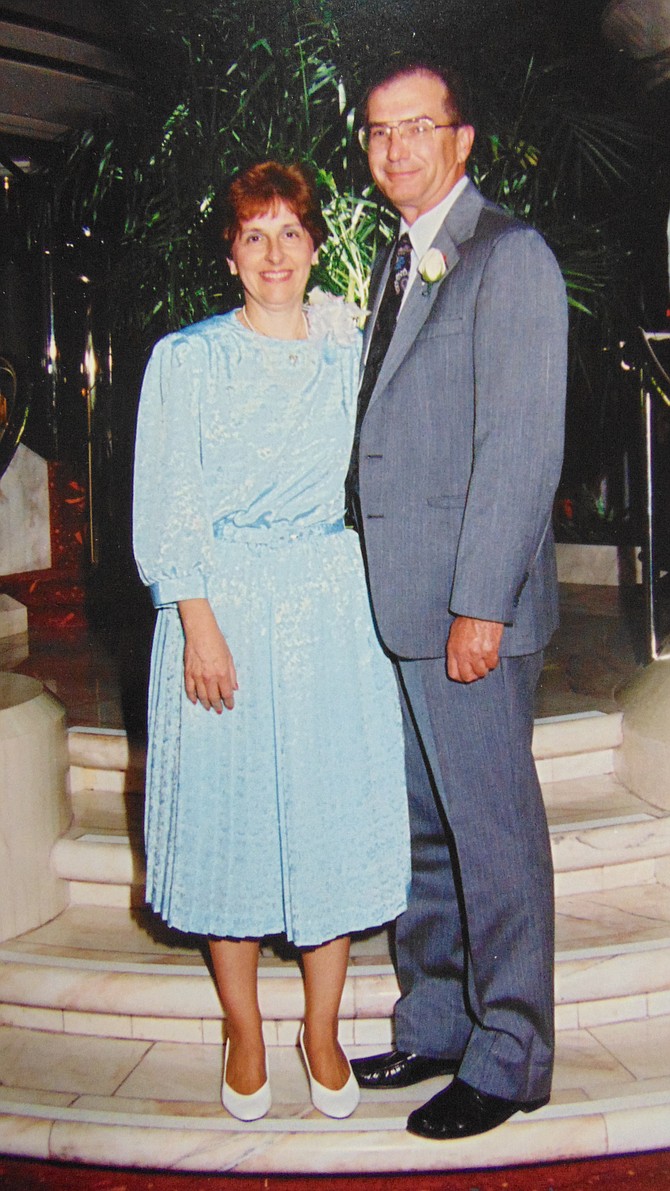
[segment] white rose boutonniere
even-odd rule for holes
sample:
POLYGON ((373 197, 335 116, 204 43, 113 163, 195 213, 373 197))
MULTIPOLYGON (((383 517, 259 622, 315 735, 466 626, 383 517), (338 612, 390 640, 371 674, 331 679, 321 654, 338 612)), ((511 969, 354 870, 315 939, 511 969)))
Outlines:
POLYGON ((427 294, 432 286, 442 281, 447 271, 447 263, 446 258, 440 250, 434 247, 430 247, 422 257, 418 265, 418 271, 426 286, 423 292, 427 294))

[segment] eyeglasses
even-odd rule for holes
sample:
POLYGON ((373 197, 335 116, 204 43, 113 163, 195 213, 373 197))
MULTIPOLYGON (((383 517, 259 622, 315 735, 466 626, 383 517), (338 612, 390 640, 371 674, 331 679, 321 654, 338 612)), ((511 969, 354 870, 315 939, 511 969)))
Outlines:
POLYGON ((424 116, 402 120, 394 123, 363 125, 359 130, 358 135, 359 143, 364 151, 377 151, 386 149, 391 142, 393 130, 397 130, 400 137, 405 144, 417 144, 433 136, 438 129, 456 128, 460 126, 459 122, 454 121, 444 124, 437 124, 432 118, 424 116))

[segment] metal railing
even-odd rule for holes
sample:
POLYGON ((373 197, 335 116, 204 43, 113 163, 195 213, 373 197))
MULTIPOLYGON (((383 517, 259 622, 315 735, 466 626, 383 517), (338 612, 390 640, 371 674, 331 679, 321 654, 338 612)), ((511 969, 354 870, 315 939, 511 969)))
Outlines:
MULTIPOLYGON (((644 360, 640 369, 641 411, 643 428, 645 504, 643 534, 642 573, 645 607, 645 628, 647 660, 654 661, 664 654, 658 592, 658 587, 662 569, 657 540, 657 512, 656 455, 658 448, 655 426, 655 413, 659 403, 665 404, 670 419, 670 370, 660 358, 660 353, 670 346, 670 331, 651 332, 640 328, 644 351, 644 360)), ((670 365, 670 351, 668 351, 668 365, 670 365)), ((665 513, 670 518, 670 509, 665 513)))

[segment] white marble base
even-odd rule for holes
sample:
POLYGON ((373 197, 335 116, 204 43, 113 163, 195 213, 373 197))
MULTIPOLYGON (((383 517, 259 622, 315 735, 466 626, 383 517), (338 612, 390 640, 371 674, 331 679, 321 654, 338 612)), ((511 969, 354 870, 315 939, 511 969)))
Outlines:
POLYGON ((670 657, 662 657, 644 668, 622 692, 620 696, 624 711, 624 724, 622 745, 617 755, 616 768, 623 782, 633 791, 661 810, 670 812, 670 657))
POLYGON ((15 669, 29 656, 29 637, 28 632, 22 632, 16 635, 8 637, 0 637, 0 672, 15 669))
POLYGON ((51 852, 55 841, 68 826, 70 811, 65 789, 67 758, 64 709, 37 681, 24 676, 2 672, 0 676, 0 876, 0 940, 5 940, 38 926, 52 918, 68 904, 68 886, 51 871, 51 852))
POLYGON ((16 636, 27 632, 28 627, 27 610, 25 606, 6 594, 0 594, 0 638, 3 639, 16 636))
POLYGON ((12 460, 0 481, 0 575, 11 575, 29 571, 47 569, 51 566, 51 547, 48 478, 48 467, 46 461, 20 443, 12 460))
POLYGON ((612 545, 600 545, 558 542, 556 546, 558 577, 559 582, 614 586, 635 584, 642 582, 642 569, 639 559, 640 547, 619 547, 612 545))

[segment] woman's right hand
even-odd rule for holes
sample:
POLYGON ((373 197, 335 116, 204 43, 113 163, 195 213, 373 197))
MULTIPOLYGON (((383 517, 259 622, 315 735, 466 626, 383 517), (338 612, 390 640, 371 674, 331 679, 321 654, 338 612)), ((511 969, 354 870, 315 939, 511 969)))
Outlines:
POLYGON ((224 706, 231 711, 234 706, 234 692, 239 689, 232 655, 207 599, 197 598, 178 602, 179 610, 185 637, 184 660, 184 680, 187 697, 194 705, 199 701, 205 710, 213 709, 220 715, 224 706))

